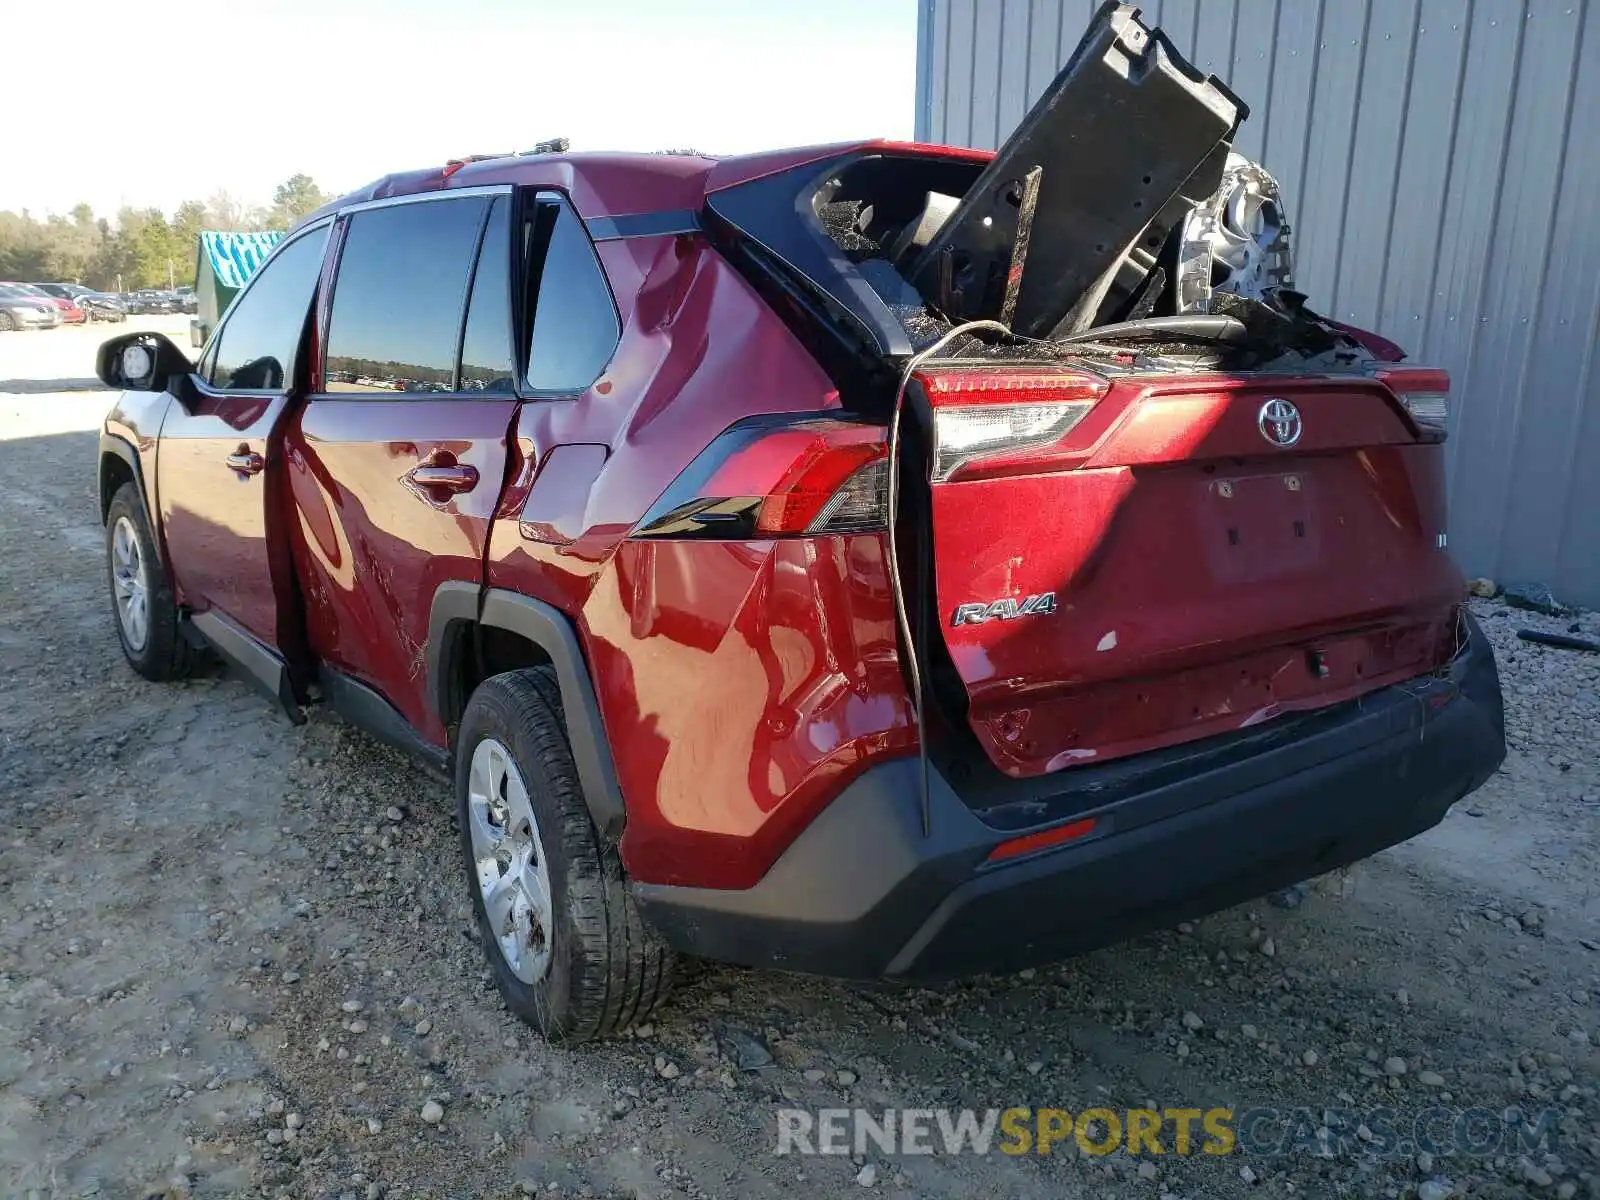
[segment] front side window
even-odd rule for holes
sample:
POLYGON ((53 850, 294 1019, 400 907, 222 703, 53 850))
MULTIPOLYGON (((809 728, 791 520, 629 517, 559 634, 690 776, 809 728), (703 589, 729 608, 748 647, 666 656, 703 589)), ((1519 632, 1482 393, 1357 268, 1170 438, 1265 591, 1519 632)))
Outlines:
POLYGON ((524 260, 528 265, 528 290, 533 316, 528 355, 527 385, 534 391, 575 392, 588 388, 602 373, 616 349, 620 334, 617 313, 605 278, 585 228, 566 204, 540 197, 524 226, 524 260))
POLYGON ((203 375, 212 386, 221 389, 284 389, 293 381, 296 357, 321 270, 328 229, 325 225, 284 244, 258 271, 231 309, 212 346, 203 375))
POLYGON ((399 204, 356 212, 351 218, 339 260, 327 338, 325 389, 331 393, 435 393, 452 391, 468 283, 484 217, 485 198, 479 196, 399 204))

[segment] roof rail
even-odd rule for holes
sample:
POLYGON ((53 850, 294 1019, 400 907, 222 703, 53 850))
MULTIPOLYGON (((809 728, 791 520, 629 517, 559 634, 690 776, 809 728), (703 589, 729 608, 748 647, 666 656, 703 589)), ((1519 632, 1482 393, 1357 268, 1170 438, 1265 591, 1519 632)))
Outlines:
POLYGON ((443 172, 443 177, 448 178, 468 164, 507 157, 521 157, 566 152, 570 147, 570 139, 562 137, 547 140, 539 143, 527 150, 520 151, 470 155, 448 160, 443 172))

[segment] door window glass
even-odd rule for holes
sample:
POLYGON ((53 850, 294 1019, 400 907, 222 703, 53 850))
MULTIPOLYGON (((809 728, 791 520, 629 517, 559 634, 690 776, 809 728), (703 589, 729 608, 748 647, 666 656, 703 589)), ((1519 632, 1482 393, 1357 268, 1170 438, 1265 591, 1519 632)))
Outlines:
POLYGON ((338 265, 327 341, 325 387, 329 393, 435 393, 452 391, 468 281, 484 213, 482 196, 400 204, 357 212, 351 219, 338 265))
POLYGON ((321 269, 328 229, 325 225, 283 245, 258 271, 231 309, 211 351, 204 377, 215 388, 226 390, 287 388, 294 378, 295 361, 321 269))

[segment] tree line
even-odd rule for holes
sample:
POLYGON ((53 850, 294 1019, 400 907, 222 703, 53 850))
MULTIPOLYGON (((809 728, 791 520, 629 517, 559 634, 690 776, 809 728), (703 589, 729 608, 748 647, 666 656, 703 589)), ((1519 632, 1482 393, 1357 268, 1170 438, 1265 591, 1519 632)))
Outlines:
POLYGON ((114 220, 96 215, 89 204, 78 204, 69 214, 38 219, 25 210, 19 213, 0 212, 0 280, 77 282, 93 289, 130 291, 139 288, 193 285, 199 234, 202 230, 286 230, 330 199, 308 175, 298 173, 276 188, 271 206, 249 206, 221 189, 205 201, 192 200, 179 205, 170 217, 160 209, 123 207, 114 220))

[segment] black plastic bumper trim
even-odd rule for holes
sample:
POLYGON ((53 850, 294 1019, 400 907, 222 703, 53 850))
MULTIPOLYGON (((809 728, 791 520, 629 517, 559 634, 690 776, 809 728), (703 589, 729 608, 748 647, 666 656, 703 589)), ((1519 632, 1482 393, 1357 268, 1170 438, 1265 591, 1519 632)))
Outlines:
POLYGON ((635 883, 632 888, 643 915, 673 947, 707 958, 842 977, 937 979, 1054 961, 1244 901, 1371 855, 1434 826, 1454 802, 1483 784, 1505 757, 1499 677, 1486 638, 1468 617, 1468 644, 1448 670, 1381 691, 1342 711, 1341 720, 1307 726, 1300 738, 1275 743, 1258 754, 1115 800, 1096 810, 1111 832, 1003 865, 985 865, 990 849, 1018 832, 987 825, 935 771, 931 780, 932 835, 921 835, 915 760, 894 760, 870 769, 845 788, 751 889, 733 891, 635 883))

